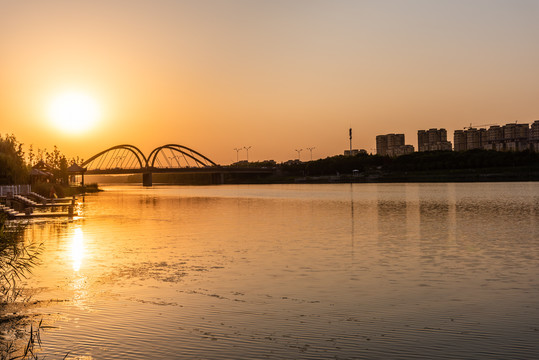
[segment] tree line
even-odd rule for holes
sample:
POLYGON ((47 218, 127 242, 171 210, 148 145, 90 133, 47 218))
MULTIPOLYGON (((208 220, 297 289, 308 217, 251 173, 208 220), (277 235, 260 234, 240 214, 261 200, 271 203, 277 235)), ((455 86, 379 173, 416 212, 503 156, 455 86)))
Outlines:
POLYGON ((275 167, 285 174, 296 176, 323 176, 341 174, 350 174, 355 170, 361 173, 370 171, 393 172, 409 172, 443 170, 454 170, 500 168, 506 168, 509 172, 511 168, 524 167, 539 167, 539 154, 528 150, 517 152, 504 152, 477 149, 460 152, 450 151, 439 151, 417 152, 397 157, 363 154, 359 154, 355 156, 348 156, 340 155, 307 162, 291 161, 279 164, 275 167))
POLYGON ((29 182, 29 175, 32 167, 40 163, 52 173, 54 178, 67 184, 68 176, 67 168, 74 162, 79 163, 83 161, 77 157, 69 159, 63 154, 59 150, 56 145, 52 151, 39 148, 34 150, 33 145, 29 145, 28 152, 24 151, 23 144, 17 140, 15 136, 6 134, 5 136, 0 135, 0 185, 21 184, 29 182))

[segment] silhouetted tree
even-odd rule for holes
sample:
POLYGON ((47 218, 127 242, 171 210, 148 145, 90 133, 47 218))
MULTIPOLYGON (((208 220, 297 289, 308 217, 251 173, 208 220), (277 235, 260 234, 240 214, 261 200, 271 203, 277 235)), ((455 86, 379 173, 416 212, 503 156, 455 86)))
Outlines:
POLYGON ((27 182, 28 173, 24 159, 24 152, 22 148, 22 144, 17 141, 14 135, 5 135, 5 137, 0 136, 0 184, 18 184, 27 182))

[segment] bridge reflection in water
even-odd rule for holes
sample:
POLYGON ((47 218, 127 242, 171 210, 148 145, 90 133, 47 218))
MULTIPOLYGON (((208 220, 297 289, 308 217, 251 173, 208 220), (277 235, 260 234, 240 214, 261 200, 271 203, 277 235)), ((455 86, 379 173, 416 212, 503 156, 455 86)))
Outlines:
POLYGON ((143 186, 152 186, 152 173, 203 173, 212 174, 212 183, 224 183, 224 175, 229 174, 273 174, 273 169, 264 168, 224 167, 217 164, 197 151, 178 144, 168 144, 155 148, 147 158, 138 147, 128 144, 122 144, 103 150, 82 163, 80 167, 84 168, 83 175, 131 174, 142 173, 143 186))

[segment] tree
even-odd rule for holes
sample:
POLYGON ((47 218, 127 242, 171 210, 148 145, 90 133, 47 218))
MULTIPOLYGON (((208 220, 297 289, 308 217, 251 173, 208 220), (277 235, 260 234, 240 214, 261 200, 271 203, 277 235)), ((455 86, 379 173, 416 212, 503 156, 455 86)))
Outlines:
POLYGON ((27 182, 28 172, 24 159, 24 152, 22 148, 22 144, 17 141, 14 135, 6 135, 3 138, 0 134, 0 184, 19 184, 27 182))

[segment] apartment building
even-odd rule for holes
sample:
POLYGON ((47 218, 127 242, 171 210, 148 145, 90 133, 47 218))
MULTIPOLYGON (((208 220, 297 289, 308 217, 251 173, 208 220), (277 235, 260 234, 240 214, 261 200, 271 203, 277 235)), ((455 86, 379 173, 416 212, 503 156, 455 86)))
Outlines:
POLYGON ((478 149, 482 149, 483 147, 486 143, 486 129, 482 128, 478 129, 474 128, 470 128, 466 133, 466 146, 467 150, 478 149))
POLYGON ((454 151, 466 151, 467 144, 466 137, 466 133, 462 130, 455 130, 454 135, 454 151))
POLYGON ((529 149, 535 152, 539 152, 539 120, 536 120, 531 124, 529 134, 529 149))
POLYGON ((529 124, 522 124, 512 123, 501 126, 495 125, 489 127, 489 129, 480 128, 480 129, 470 127, 466 130, 455 130, 454 135, 454 151, 462 151, 474 149, 480 149, 500 151, 522 151, 528 149, 535 151, 539 151, 539 120, 536 120, 530 129, 529 124))
POLYGON ((405 145, 405 138, 404 134, 387 134, 385 135, 380 135, 376 136, 376 146, 377 154, 384 156, 386 155, 391 156, 398 156, 414 152, 414 147, 411 145, 405 145))
MULTIPOLYGON (((454 151, 463 151, 475 149, 481 149, 499 151, 522 151, 528 149, 535 152, 539 152, 539 120, 535 120, 531 125, 527 124, 510 123, 502 126, 496 125, 491 126, 487 129, 483 128, 466 127, 466 130, 454 130, 454 151)), ((414 152, 414 147, 411 145, 406 145, 404 134, 387 134, 376 136, 376 154, 386 156, 398 156, 414 152)), ((427 130, 418 130, 418 152, 443 150, 452 151, 452 146, 451 142, 447 141, 447 131, 443 128, 438 129, 434 128, 427 130)))
POLYGON ((418 152, 429 151, 437 151, 442 150, 451 151, 452 149, 452 143, 447 141, 447 130, 443 128, 439 129, 433 128, 428 130, 418 130, 418 152))

